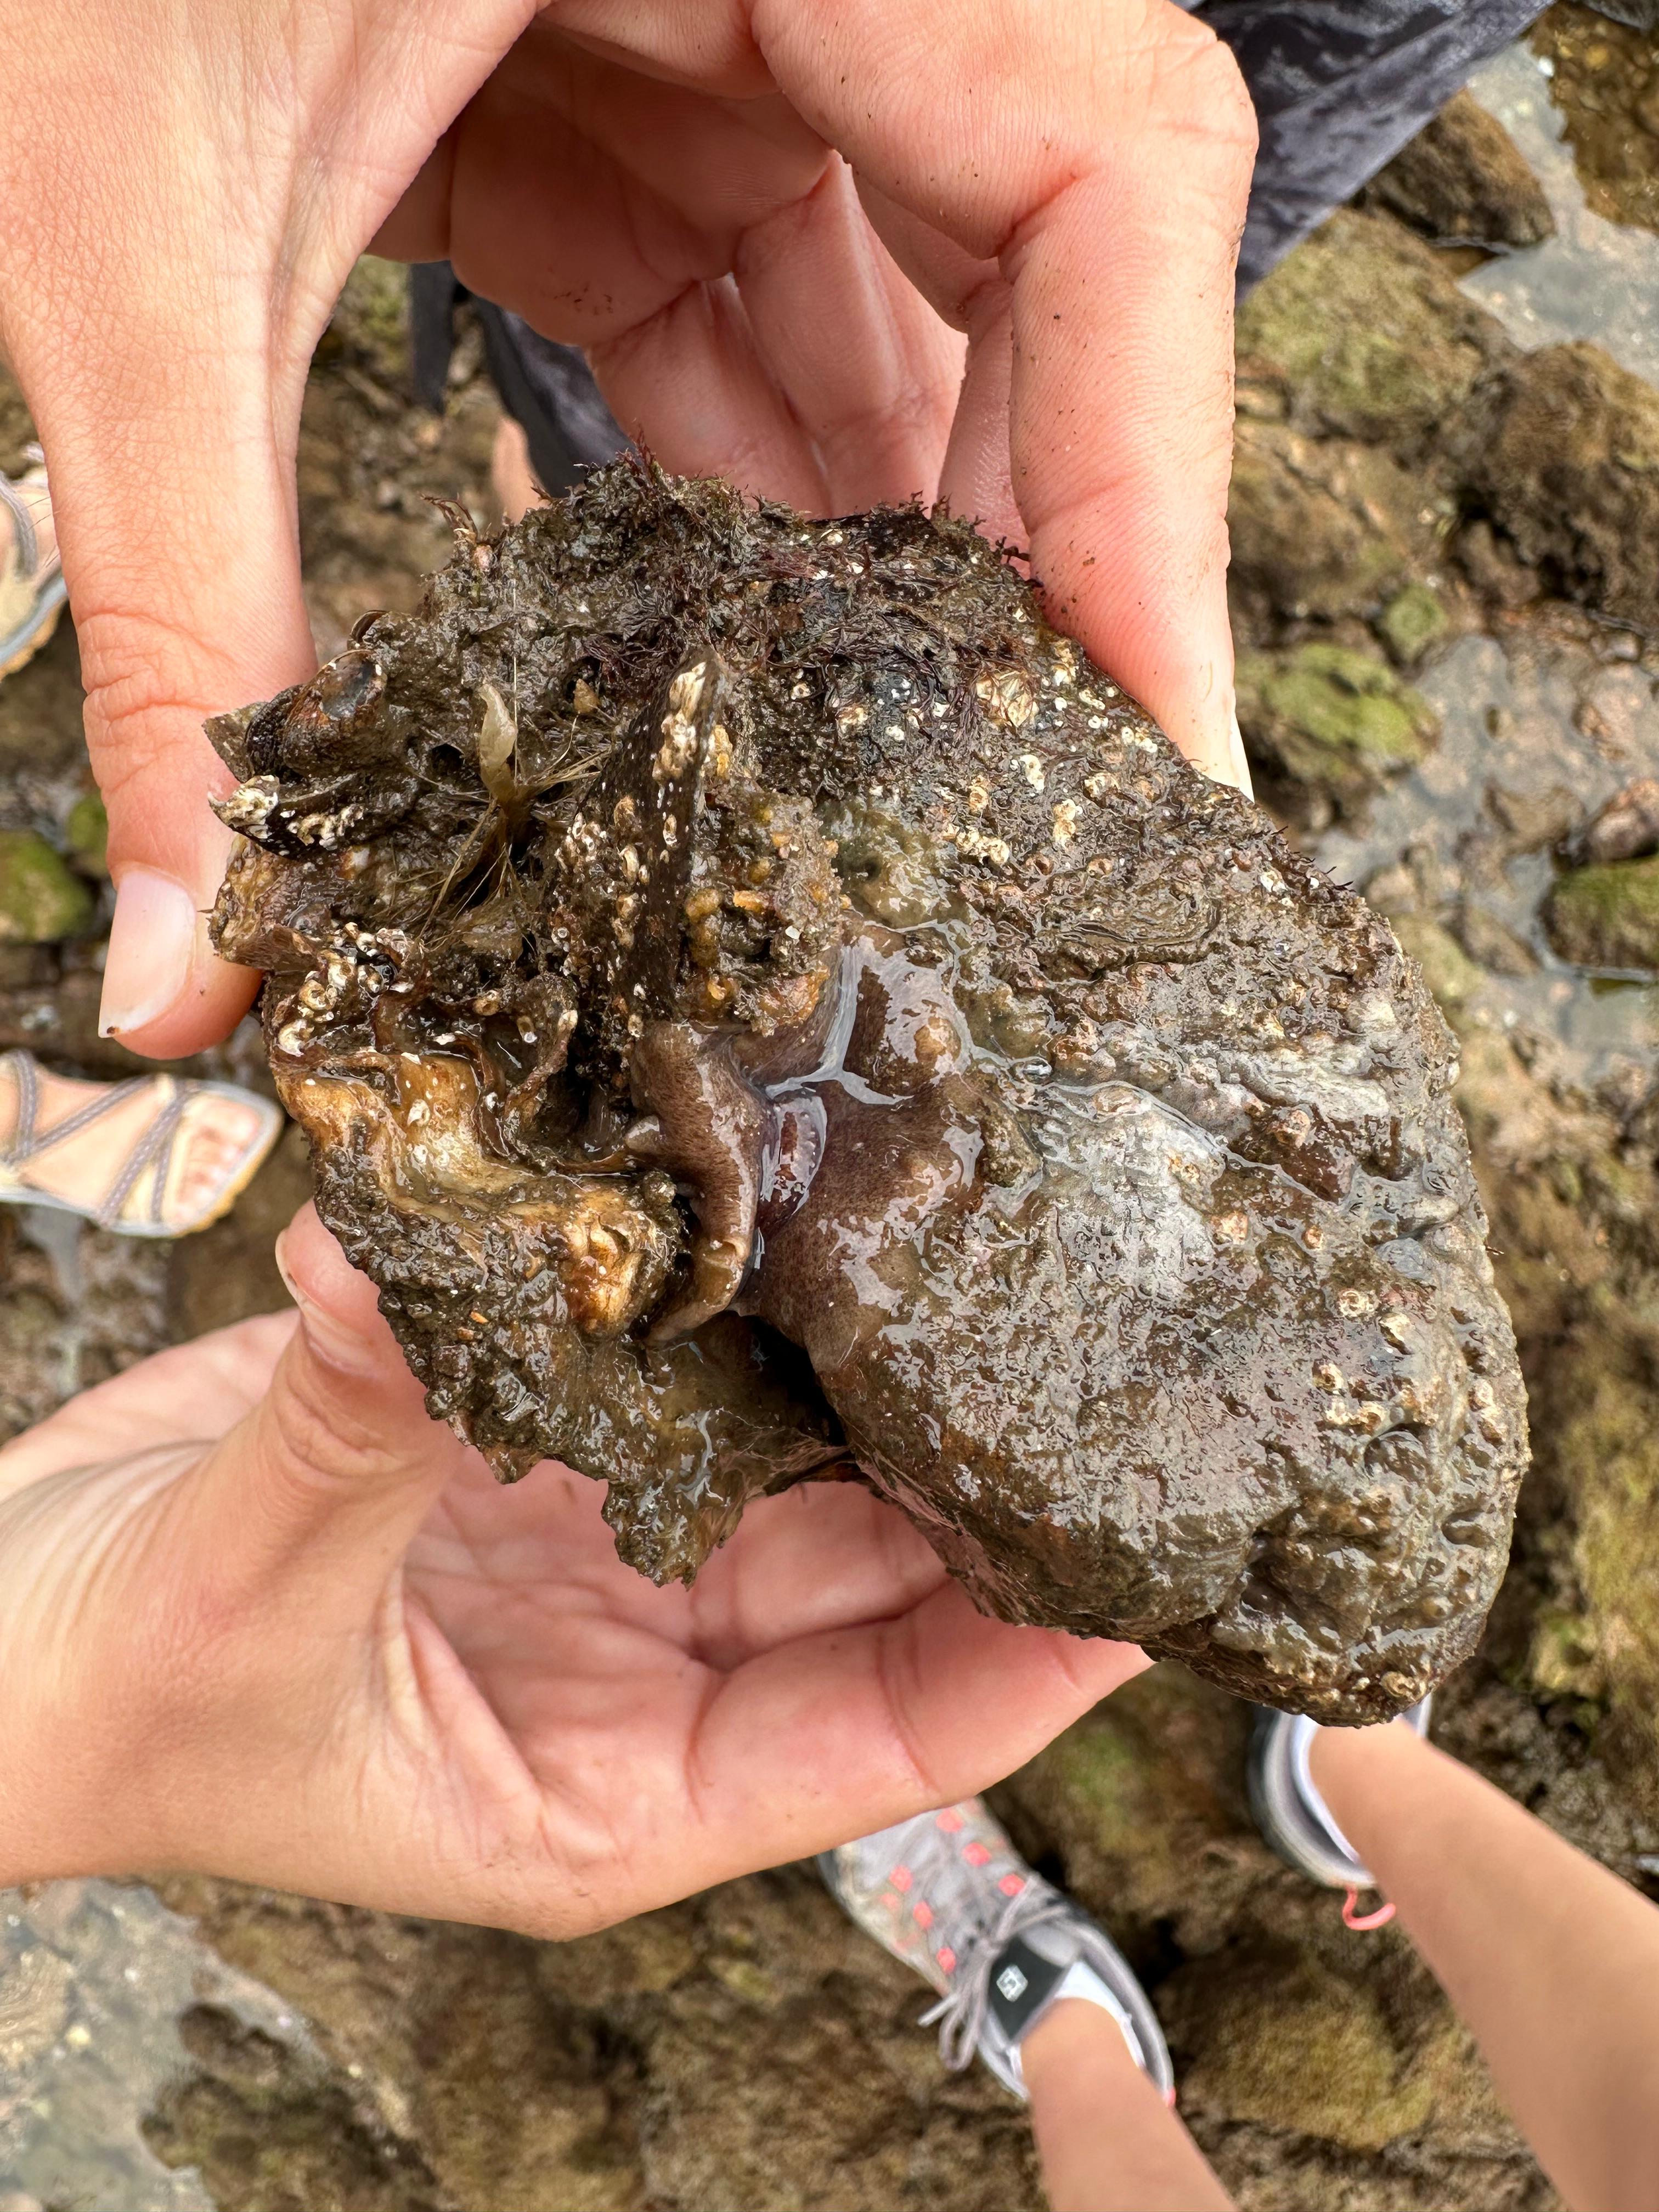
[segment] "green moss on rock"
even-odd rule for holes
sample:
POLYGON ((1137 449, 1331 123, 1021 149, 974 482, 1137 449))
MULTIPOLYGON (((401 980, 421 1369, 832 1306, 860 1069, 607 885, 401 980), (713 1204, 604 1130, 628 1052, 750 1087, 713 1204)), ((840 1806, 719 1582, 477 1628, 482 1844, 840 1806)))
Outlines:
POLYGON ((104 804, 98 792, 85 792, 72 805, 64 824, 65 841, 76 863, 88 873, 106 877, 108 822, 104 804))
POLYGON ((1283 655, 1250 654, 1240 661, 1237 675, 1238 713, 1250 756, 1270 771, 1346 811, 1357 809, 1391 776, 1417 763, 1438 732, 1437 719, 1425 698, 1407 687, 1375 655, 1334 643, 1310 643, 1283 655))
POLYGON ((1438 427, 1462 402, 1490 362, 1512 350, 1497 323, 1465 298, 1431 249, 1389 218, 1342 210, 1285 259, 1254 292, 1240 310, 1237 338, 1241 378, 1282 386, 1290 418, 1298 427, 1382 442, 1412 443, 1438 427))
POLYGON ((1406 2044, 1396 2038, 1372 1984, 1337 1972, 1314 1952, 1287 1942, 1248 1942, 1181 1969, 1159 1994, 1177 2043, 1195 2054, 1182 2079, 1182 2105, 1224 2124, 1243 2123, 1328 2142, 1355 2153, 1374 2153, 1429 2124, 1447 2094, 1460 2091, 1468 2058, 1450 2014, 1431 2019, 1428 2033, 1406 2044))
POLYGON ((1459 1013, 1486 979, 1480 967, 1468 956, 1449 933, 1429 915, 1408 913, 1393 917, 1395 933, 1403 950, 1416 961, 1436 1001, 1450 1019, 1459 1013))
POLYGON ((1413 582, 1389 601, 1377 626, 1393 658, 1402 666, 1412 666, 1448 631, 1449 616, 1438 596, 1426 585, 1413 582))
POLYGON ((1544 919, 1550 942, 1563 957, 1585 968, 1624 970, 1659 970, 1659 854, 1639 860, 1591 866, 1571 872, 1558 879, 1546 903, 1544 919))
POLYGON ((1585 1325, 1556 1356, 1556 1418, 1546 1455, 1548 1472, 1568 1501, 1577 1531, 1573 1560, 1585 1602, 1585 1616, 1574 1639, 1577 1690, 1607 1698, 1611 1726, 1597 1745, 1612 1755, 1646 1811, 1659 1814, 1659 1334, 1634 1324, 1608 1325, 1606 1319, 1585 1325))
POLYGON ((94 902, 89 889, 54 848, 36 833, 21 830, 0 830, 0 943, 52 943, 77 934, 88 927, 94 902))

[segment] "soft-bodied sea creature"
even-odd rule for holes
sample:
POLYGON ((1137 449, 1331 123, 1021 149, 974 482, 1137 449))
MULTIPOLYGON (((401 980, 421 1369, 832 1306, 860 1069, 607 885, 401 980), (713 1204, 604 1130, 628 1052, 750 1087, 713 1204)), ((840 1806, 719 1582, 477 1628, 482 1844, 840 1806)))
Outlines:
POLYGON ((1136 1640, 1251 1698, 1358 1723, 1414 1701, 1472 1648, 1502 1571, 1525 1441, 1523 1393, 1452 1090, 1454 1042, 1384 923, 1306 861, 1251 802, 1191 770, 1141 710, 1052 627, 1015 566, 964 525, 914 507, 821 522, 626 460, 491 541, 465 528, 418 615, 367 617, 347 649, 305 685, 212 726, 240 786, 220 811, 242 837, 214 921, 222 951, 267 970, 263 1018, 281 1095, 313 1138, 322 1215, 370 1276, 431 1404, 510 1479, 554 1456, 601 1480, 622 1554, 653 1577, 691 1577, 754 1496, 851 1466, 910 1513, 983 1607, 1008 1619, 1136 1640))

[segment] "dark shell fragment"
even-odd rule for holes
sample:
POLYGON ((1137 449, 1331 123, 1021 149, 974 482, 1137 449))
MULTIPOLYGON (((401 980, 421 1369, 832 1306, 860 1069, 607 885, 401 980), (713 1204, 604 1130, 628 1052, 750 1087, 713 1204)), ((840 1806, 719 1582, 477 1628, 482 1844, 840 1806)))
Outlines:
POLYGON ((322 1216, 368 1273, 432 1405, 510 1479, 550 1456, 603 1480, 622 1556, 656 1579, 691 1576, 754 1497, 853 1462, 913 1516, 981 1605, 1007 1619, 1136 1640, 1249 1697, 1345 1723, 1381 1719, 1419 1697, 1472 1649, 1501 1574, 1525 1443, 1523 1393, 1451 1089, 1453 1040, 1384 923, 1291 848, 1255 805, 1189 769, 1146 715, 1045 621, 1018 571, 964 525, 910 508, 823 523, 623 461, 492 542, 464 533, 416 617, 375 616, 311 683, 212 727, 242 786, 221 808, 241 837, 213 923, 222 951, 267 970, 262 1015, 281 1095, 313 1138, 322 1216))

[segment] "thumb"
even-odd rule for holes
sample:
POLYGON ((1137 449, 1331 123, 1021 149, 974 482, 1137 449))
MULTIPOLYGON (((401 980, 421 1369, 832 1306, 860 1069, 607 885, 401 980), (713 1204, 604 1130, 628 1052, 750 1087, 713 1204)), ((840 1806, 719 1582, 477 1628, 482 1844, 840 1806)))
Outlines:
POLYGON ((325 1618, 366 1589, 378 1589, 420 1526, 435 1493, 477 1457, 426 1412, 422 1392, 377 1307, 373 1284, 352 1268, 308 1204, 278 1240, 277 1260, 300 1311, 298 1325, 257 1408, 226 1437, 198 1474, 198 1505, 214 1530, 216 1583, 265 1591, 297 1572, 316 1584, 318 1617, 325 1618))
POLYGON ((281 406, 264 360, 220 353, 208 368, 193 363, 187 396, 137 348, 125 356, 122 389, 104 376, 45 379, 36 418, 48 459, 54 516, 82 661, 88 753, 106 804, 117 902, 105 973, 101 1030, 142 1053, 179 1057, 222 1038, 249 1005, 258 978, 216 958, 205 927, 233 842, 208 805, 234 782, 204 736, 204 720, 300 681, 315 664, 300 580, 291 443, 273 423, 281 406))

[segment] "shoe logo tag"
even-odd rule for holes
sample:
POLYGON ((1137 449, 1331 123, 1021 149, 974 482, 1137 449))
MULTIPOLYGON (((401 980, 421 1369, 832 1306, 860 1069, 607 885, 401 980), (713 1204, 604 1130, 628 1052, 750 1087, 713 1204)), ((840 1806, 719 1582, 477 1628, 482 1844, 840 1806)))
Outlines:
POLYGON ((1028 1978, 1017 1965, 1009 1963, 996 1978, 996 1987, 1000 1996, 1010 2003, 1016 2002, 1028 1988, 1028 1978))

